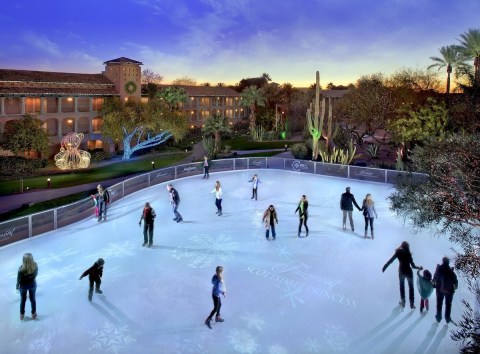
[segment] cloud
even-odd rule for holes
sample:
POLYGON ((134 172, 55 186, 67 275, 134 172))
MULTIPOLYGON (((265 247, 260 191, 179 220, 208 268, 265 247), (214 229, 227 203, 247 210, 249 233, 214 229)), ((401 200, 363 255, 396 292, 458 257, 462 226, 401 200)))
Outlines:
POLYGON ((57 57, 61 57, 61 52, 58 45, 47 38, 46 36, 37 34, 32 32, 26 32, 23 36, 23 40, 30 45, 39 50, 47 53, 53 56, 57 57))

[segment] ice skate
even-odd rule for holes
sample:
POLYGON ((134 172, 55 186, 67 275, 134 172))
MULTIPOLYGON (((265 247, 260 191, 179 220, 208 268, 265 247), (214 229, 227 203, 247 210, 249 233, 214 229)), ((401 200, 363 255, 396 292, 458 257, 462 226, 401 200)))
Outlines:
POLYGON ((142 247, 144 247, 148 244, 144 243, 143 242, 142 247))
POLYGON ((180 218, 175 221, 178 223, 184 221, 182 220, 184 219, 180 218))
POLYGON ((20 320, 23 321, 24 319, 24 314, 20 314, 20 320))
POLYGON ((346 224, 343 224, 343 231, 347 230, 346 229, 346 224))
POLYGON ((403 309, 405 306, 405 300, 401 300, 400 302, 399 300, 399 304, 403 309))
POLYGON ((436 320, 439 324, 441 322, 442 318, 441 314, 437 314, 435 317, 436 320))
POLYGON ((451 322, 451 318, 450 317, 446 317, 445 320, 447 324, 451 322))
POLYGON ((36 321, 37 317, 37 315, 38 314, 34 313, 32 315, 32 320, 36 321))
POLYGON ((222 216, 223 215, 221 211, 218 213, 218 216, 222 216))
POLYGON ((411 309, 416 309, 416 307, 414 303, 411 303, 410 306, 411 309))
POLYGON ((212 329, 211 322, 212 320, 208 318, 205 320, 205 324, 208 328, 212 329))
POLYGON ((99 294, 103 294, 103 291, 99 290, 101 289, 97 289, 96 288, 95 293, 99 294))
POLYGON ((218 314, 215 319, 215 322, 224 322, 224 320, 225 319, 221 318, 218 314))
POLYGON ((150 248, 152 247, 152 244, 148 244, 147 247, 150 248))

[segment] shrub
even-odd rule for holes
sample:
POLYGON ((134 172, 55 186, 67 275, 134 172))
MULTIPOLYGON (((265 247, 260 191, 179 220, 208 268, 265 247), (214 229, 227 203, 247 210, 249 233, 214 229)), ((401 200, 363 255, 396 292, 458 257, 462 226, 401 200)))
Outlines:
POLYGON ((308 150, 304 143, 297 143, 292 145, 291 146, 291 151, 293 155, 296 159, 306 159, 308 156, 308 150))
POLYGON ((0 166, 1 176, 11 177, 24 176, 28 176, 33 175, 34 169, 35 169, 33 160, 29 160, 22 157, 14 156, 12 157, 0 157, 0 166))
POLYGON ((112 154, 102 151, 97 151, 90 156, 92 156, 91 160, 94 162, 98 162, 106 160, 110 160, 112 158, 112 154))
POLYGON ((264 133, 264 139, 268 141, 270 141, 277 140, 278 136, 277 132, 273 131, 268 131, 264 133))

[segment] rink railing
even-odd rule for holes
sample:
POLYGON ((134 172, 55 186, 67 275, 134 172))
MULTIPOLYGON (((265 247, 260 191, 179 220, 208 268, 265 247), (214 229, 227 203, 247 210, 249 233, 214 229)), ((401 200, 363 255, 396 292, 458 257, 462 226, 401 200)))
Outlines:
MULTIPOLYGON (((269 157, 250 157, 246 158, 213 160, 209 171, 214 172, 256 169, 276 169, 358 180, 394 184, 399 176, 407 172, 365 167, 332 164, 302 160, 269 157)), ((0 247, 15 242, 57 229, 92 216, 93 210, 92 198, 86 198, 74 203, 0 223, 0 247)), ((108 187, 112 203, 130 194, 151 186, 180 178, 203 174, 203 161, 189 164, 175 166, 154 170, 150 172, 130 178, 124 181, 108 187)), ((421 178, 425 175, 414 173, 421 178)))

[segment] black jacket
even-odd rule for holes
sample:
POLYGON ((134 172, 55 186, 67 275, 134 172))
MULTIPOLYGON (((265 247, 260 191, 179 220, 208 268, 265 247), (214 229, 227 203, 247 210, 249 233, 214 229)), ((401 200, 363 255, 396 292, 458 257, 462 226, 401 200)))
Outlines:
POLYGON ((357 203, 354 197, 354 195, 349 192, 344 192, 341 197, 340 206, 341 210, 352 211, 353 211, 353 203, 359 210, 361 209, 357 203))
POLYGON ((35 283, 36 277, 38 274, 38 266, 33 273, 27 274, 24 270, 23 272, 22 267, 20 267, 18 271, 17 278, 17 283, 16 288, 18 289, 21 287, 26 286, 30 286, 35 283))
POLYGON ((304 201, 303 210, 303 214, 302 214, 300 206, 301 204, 300 202, 295 212, 299 211, 299 216, 300 218, 304 217, 308 217, 308 201, 304 201))
POLYGON ((81 279, 86 276, 89 275, 89 279, 92 280, 98 279, 97 280, 103 276, 103 265, 101 266, 97 263, 99 262, 95 262, 92 266, 83 273, 80 278, 81 279))
POLYGON ((458 280, 454 272, 452 267, 451 269, 448 264, 437 265, 437 267, 433 279, 433 281, 438 292, 445 294, 453 294, 458 286, 458 280))
POLYGON ((397 248, 395 253, 387 262, 381 271, 385 271, 390 264, 397 258, 399 262, 399 272, 407 276, 413 276, 412 268, 418 269, 421 267, 417 267, 414 263, 411 253, 406 250, 402 248, 397 248))

